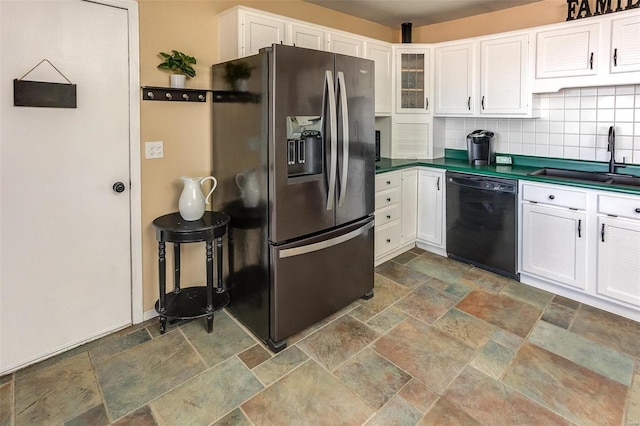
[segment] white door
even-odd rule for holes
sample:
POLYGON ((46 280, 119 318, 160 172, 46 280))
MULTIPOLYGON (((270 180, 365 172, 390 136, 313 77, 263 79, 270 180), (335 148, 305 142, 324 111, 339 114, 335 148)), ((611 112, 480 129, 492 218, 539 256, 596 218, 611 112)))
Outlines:
POLYGON ((568 209, 525 203, 522 207, 522 271, 530 273, 582 290, 586 289, 585 273, 586 269, 586 217, 585 213, 568 209))
POLYGON ((528 34, 497 38, 481 42, 481 87, 480 114, 525 114, 528 110, 528 100, 531 96, 527 96, 528 72, 528 34))
MULTIPOLYGON (((0 372, 8 371, 127 325, 131 323, 131 292, 130 221, 128 12, 124 9, 77 0, 73 1, 0 1, 0 67, 1 73, 0 138, 1 148, 0 171, 1 194, 0 215, 0 372), (21 77, 45 57, 77 87, 77 108, 13 107, 13 79, 21 77), (111 187, 117 182, 125 183, 125 191, 117 194, 111 187)), ((46 61, 30 73, 25 80, 67 83, 46 61)))
POLYGON ((614 19, 612 23, 611 48, 610 69, 610 73, 629 72, 640 71, 640 43, 637 42, 640 38, 640 22, 637 16, 628 18, 614 19))
POLYGON ((387 114, 391 113, 392 98, 391 96, 392 66, 392 49, 390 45, 380 43, 380 44, 367 41, 366 46, 366 58, 374 60, 375 64, 375 111, 376 115, 387 114))
POLYGON ((323 30, 293 23, 295 24, 291 24, 291 44, 298 47, 320 50, 327 50, 327 47, 325 39, 325 33, 323 30))
POLYGON ((333 33, 329 33, 328 39, 329 39, 330 52, 341 54, 358 57, 362 57, 363 49, 363 43, 360 39, 346 35, 342 34, 333 33))
POLYGON ((402 185, 401 196, 402 214, 401 218, 402 242, 404 244, 412 242, 416 239, 417 232, 418 188, 418 173, 416 169, 405 171, 402 172, 402 185))
POLYGON ((598 59, 596 55, 599 44, 600 23, 579 26, 572 26, 560 29, 538 32, 536 48, 536 73, 535 78, 573 77, 591 75, 596 75, 598 59))
POLYGON ((420 170, 418 177, 418 216, 417 221, 418 225, 417 234, 418 239, 432 244, 438 246, 443 247, 444 243, 443 234, 444 188, 445 183, 443 171, 420 170))
POLYGON ((640 256, 640 221, 634 220, 627 220, 605 216, 598 216, 597 288, 598 293, 633 305, 640 306, 640 266, 638 260, 640 256))
POLYGON ((243 56, 247 56, 257 54, 261 48, 270 46, 275 43, 278 44, 283 43, 285 39, 285 22, 279 20, 263 16, 246 13, 244 20, 243 48, 242 52, 243 56))
POLYGON ((430 75, 429 77, 430 59, 430 48, 397 48, 395 51, 396 75, 396 113, 404 113, 424 115, 429 114, 431 110, 429 97, 430 75))
POLYGON ((475 70, 474 47, 473 43, 466 43, 457 45, 440 47, 435 49, 435 114, 471 115, 475 109, 474 105, 477 101, 473 99, 474 89, 474 77, 475 70))

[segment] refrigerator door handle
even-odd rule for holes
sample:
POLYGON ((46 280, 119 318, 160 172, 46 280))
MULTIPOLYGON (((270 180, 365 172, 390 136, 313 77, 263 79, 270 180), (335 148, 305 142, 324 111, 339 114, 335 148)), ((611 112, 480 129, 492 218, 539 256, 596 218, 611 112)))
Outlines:
POLYGON ((348 173, 349 153, 349 123, 346 85, 344 75, 342 71, 337 72, 338 78, 338 88, 340 92, 341 109, 342 113, 343 143, 343 155, 342 168, 338 206, 342 206, 343 203, 346 196, 348 173))
POLYGON ((329 110, 330 142, 329 175, 327 202, 327 210, 332 210, 334 206, 337 165, 337 118, 335 92, 333 73, 329 70, 325 70, 325 94, 328 98, 329 110))
POLYGON ((327 240, 298 247, 296 247, 279 251, 279 258, 284 258, 307 254, 338 245, 364 234, 375 225, 372 220, 359 228, 340 236, 327 240))

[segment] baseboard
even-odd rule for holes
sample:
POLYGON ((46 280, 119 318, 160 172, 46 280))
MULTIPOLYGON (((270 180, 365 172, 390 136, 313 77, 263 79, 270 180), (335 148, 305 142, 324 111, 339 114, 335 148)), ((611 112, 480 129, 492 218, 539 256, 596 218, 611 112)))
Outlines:
POLYGON ((374 266, 378 266, 383 263, 415 247, 415 240, 405 244, 401 246, 396 249, 386 253, 374 259, 374 266))

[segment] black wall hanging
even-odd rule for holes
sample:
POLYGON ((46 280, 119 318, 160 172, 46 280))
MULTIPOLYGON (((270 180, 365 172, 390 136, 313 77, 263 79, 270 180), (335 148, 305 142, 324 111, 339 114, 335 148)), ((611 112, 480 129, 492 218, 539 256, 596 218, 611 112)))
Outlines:
POLYGON ((14 79, 14 106, 39 107, 66 108, 77 108, 77 100, 76 85, 74 84, 47 59, 44 59, 19 79, 14 79), (69 84, 61 83, 46 82, 23 80, 26 76, 44 62, 49 63, 69 84))

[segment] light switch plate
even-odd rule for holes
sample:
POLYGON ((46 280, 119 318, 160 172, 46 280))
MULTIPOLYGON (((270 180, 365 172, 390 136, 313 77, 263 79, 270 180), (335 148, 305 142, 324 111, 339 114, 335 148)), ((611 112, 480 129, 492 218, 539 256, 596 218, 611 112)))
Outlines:
POLYGON ((145 158, 148 159, 163 158, 163 141, 154 141, 150 142, 145 142, 145 158))

